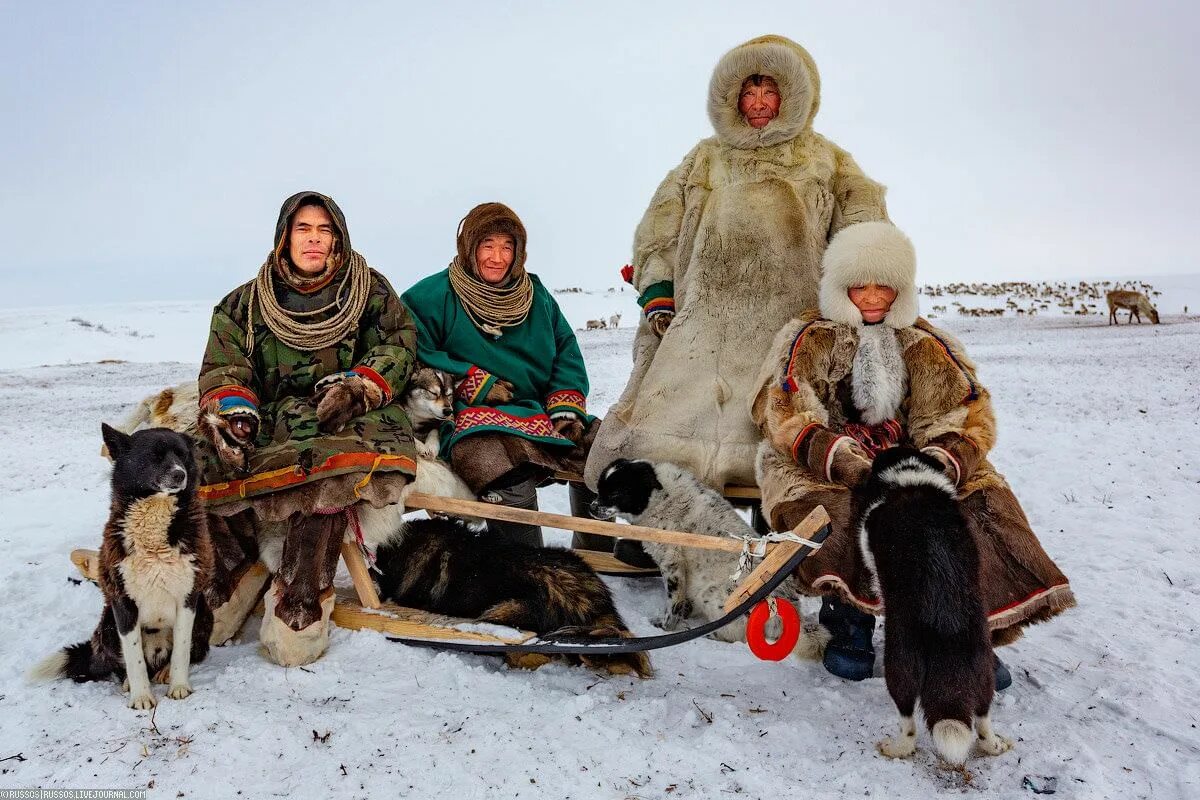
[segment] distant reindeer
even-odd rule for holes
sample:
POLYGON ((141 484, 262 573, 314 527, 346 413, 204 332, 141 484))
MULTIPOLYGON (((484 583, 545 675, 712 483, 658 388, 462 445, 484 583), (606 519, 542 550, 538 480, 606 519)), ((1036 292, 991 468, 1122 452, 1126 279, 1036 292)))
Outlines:
POLYGON ((622 314, 618 313, 613 315, 609 317, 608 322, 608 327, 614 329, 618 329, 622 314))
POLYGON ((586 330, 604 329, 608 326, 604 319, 594 319, 592 320, 587 320, 586 325, 586 330))
POLYGON ((1117 317, 1117 309, 1125 309, 1129 311, 1129 324, 1135 317, 1141 325, 1141 313, 1145 313, 1155 325, 1160 322, 1158 313, 1146 295, 1140 291, 1117 290, 1107 291, 1106 297, 1109 310, 1109 325, 1119 324, 1117 317))

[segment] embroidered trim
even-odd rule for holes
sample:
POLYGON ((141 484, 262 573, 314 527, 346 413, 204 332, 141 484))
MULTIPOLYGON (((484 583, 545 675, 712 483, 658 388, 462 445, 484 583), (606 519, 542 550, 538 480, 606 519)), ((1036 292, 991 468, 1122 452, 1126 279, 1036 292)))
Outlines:
POLYGON ((675 304, 673 298, 660 298, 652 300, 644 306, 644 313, 647 318, 651 318, 657 315, 666 313, 675 314, 675 304))
POLYGON ((565 442, 571 441, 556 432, 548 416, 542 414, 529 417, 518 417, 492 407, 478 406, 464 409, 455 414, 453 437, 481 427, 497 428, 514 431, 530 436, 561 440, 565 442))
POLYGON ((547 414, 552 417, 563 412, 570 412, 586 419, 586 398, 581 392, 570 390, 559 390, 550 393, 547 397, 545 405, 547 414))
POLYGON ((237 397, 246 401, 251 405, 257 407, 260 403, 255 393, 246 387, 235 384, 227 384, 213 389, 201 397, 199 403, 201 407, 208 405, 210 401, 215 400, 219 401, 230 397, 237 397))
POLYGON ((494 377, 488 372, 476 366, 472 365, 463 379, 456 388, 455 393, 456 398, 469 405, 473 404, 486 395, 495 381, 494 377))
POLYGON ((802 326, 794 338, 789 353, 788 363, 784 374, 780 380, 780 385, 783 390, 789 393, 797 391, 798 385, 793 375, 796 359, 805 334, 814 321, 810 321, 802 326))
POLYGON ((668 300, 673 307, 674 301, 674 290, 672 281, 666 280, 654 283, 647 287, 639 296, 637 301, 640 306, 646 308, 649 303, 659 300, 668 300))
POLYGON ((277 490, 304 483, 327 472, 355 467, 366 467, 369 475, 381 468, 401 471, 415 474, 416 462, 407 456, 362 452, 336 454, 327 458, 324 463, 305 472, 299 465, 256 474, 243 479, 200 486, 197 491, 200 499, 206 502, 216 502, 236 496, 243 498, 252 495, 277 490))
POLYGON ((380 389, 383 395, 383 406, 390 402, 393 396, 393 392, 389 383, 383 376, 371 367, 364 365, 360 365, 352 368, 351 373, 356 374, 363 378, 372 382, 380 389))
POLYGON ((791 454, 792 458, 797 464, 801 463, 798 454, 799 449, 808 435, 814 430, 821 427, 820 423, 813 422, 805 426, 795 438, 791 447, 791 454))

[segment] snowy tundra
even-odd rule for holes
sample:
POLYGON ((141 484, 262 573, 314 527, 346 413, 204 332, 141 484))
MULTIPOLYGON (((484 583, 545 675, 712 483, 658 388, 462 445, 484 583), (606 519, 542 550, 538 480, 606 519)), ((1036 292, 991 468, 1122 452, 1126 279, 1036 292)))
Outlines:
MULTIPOLYGON (((606 678, 558 663, 533 672, 509 670, 491 658, 406 648, 373 633, 336 630, 327 656, 309 667, 282 670, 260 657, 253 622, 236 643, 215 650, 191 672, 195 694, 183 701, 162 701, 153 715, 127 710, 114 683, 28 685, 22 673, 40 657, 91 634, 102 603, 97 587, 79 582, 67 555, 73 547, 98 545, 108 506, 108 467, 99 454, 101 421, 119 421, 132 403, 160 387, 195 376, 209 314, 206 304, 158 304, 0 311, 0 544, 7 557, 0 562, 0 788, 148 788, 150 797, 687 797, 924 798, 938 794, 1026 798, 1053 777, 1060 798, 1196 798, 1200 793, 1200 319, 1178 313, 1184 303, 1200 311, 1200 275, 1184 280, 1192 300, 1163 296, 1163 325, 1106 326, 1103 315, 939 320, 964 340, 994 396, 1001 434, 994 461, 1012 483, 1045 545, 1071 579, 1080 606, 1000 652, 1014 673, 1014 686, 997 697, 992 717, 1017 746, 1002 757, 968 761, 969 777, 937 768, 924 730, 916 759, 895 762, 878 756, 874 743, 894 727, 894 710, 880 677, 855 684, 836 679, 812 661, 759 662, 743 645, 704 640, 653 653, 657 676, 649 681, 606 678)), ((594 383, 590 406, 600 414, 619 396, 629 369, 633 326, 579 334, 594 383)), ((664 597, 655 580, 609 579, 621 612, 637 634, 650 634, 664 597)), ((620 309, 611 295, 560 299, 574 325, 620 309)), ((543 508, 566 513, 565 491, 543 490, 543 508)))

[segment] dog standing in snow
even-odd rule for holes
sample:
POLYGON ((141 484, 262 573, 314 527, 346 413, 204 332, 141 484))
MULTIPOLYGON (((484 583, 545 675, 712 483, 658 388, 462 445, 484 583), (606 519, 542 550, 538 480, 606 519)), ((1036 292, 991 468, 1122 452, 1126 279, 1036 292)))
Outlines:
POLYGON ((100 552, 99 584, 106 602, 99 623, 90 640, 71 645, 45 659, 30 674, 35 679, 70 677, 77 681, 100 680, 115 674, 127 678, 130 708, 147 710, 156 704, 149 676, 166 677, 164 668, 169 668, 168 698, 181 699, 190 695, 189 667, 206 657, 213 618, 205 593, 214 578, 214 550, 196 492, 198 474, 189 437, 160 428, 139 431, 131 435, 102 424, 103 438, 113 461, 111 509, 100 552))
MULTIPOLYGON (((731 535, 755 537, 759 536, 729 502, 717 492, 703 484, 689 472, 672 464, 618 458, 604 469, 597 483, 597 497, 592 506, 593 517, 604 519, 617 517, 638 525, 717 536, 731 535)), ((724 615, 724 602, 737 585, 733 577, 738 565, 738 556, 727 552, 683 547, 643 541, 644 550, 658 565, 667 587, 668 607, 660 626, 671 631, 694 614, 708 622, 724 615)), ((804 658, 819 658, 825 638, 816 631, 801 636, 795 655, 804 658)), ((727 642, 745 641, 746 621, 744 617, 712 633, 713 637, 727 642)), ((774 594, 794 601, 798 597, 790 577, 774 594)))
POLYGON ((900 735, 878 743, 881 753, 892 758, 910 757, 916 749, 915 705, 919 701, 938 754, 949 764, 963 765, 974 742, 982 754, 997 755, 1010 749, 1012 742, 994 733, 989 716, 994 690, 993 654, 985 611, 980 599, 978 551, 959 506, 956 491, 938 460, 909 447, 884 450, 874 460, 870 475, 854 493, 862 559, 875 578, 886 610, 885 639, 885 676, 888 690, 900 713, 900 735))

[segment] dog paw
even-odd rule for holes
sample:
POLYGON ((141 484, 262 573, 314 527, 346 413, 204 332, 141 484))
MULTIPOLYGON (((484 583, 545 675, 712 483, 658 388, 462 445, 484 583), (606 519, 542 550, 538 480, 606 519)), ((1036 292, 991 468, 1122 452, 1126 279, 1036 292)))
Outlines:
POLYGON ((889 758, 900 759, 911 757, 915 753, 916 747, 916 736, 903 736, 898 738, 892 737, 886 738, 877 743, 877 748, 881 754, 889 758))
POLYGON ((1013 741, 1006 737, 994 734, 989 738, 977 740, 977 748, 981 754, 989 756, 998 756, 1010 750, 1013 746, 1013 741))
POLYGON ((415 444, 417 455, 422 458, 429 459, 435 459, 438 453, 431 447, 423 441, 418 440, 415 444))
POLYGON ((128 701, 129 708, 136 710, 150 710, 154 708, 156 704, 156 700, 151 692, 148 691, 144 693, 136 695, 131 695, 128 701))
POLYGON ((171 686, 167 693, 167 697, 177 700, 183 699, 189 696, 193 691, 189 684, 177 684, 171 686))
POLYGON ((159 669, 152 677, 152 682, 165 685, 170 683, 170 667, 169 664, 159 669))

